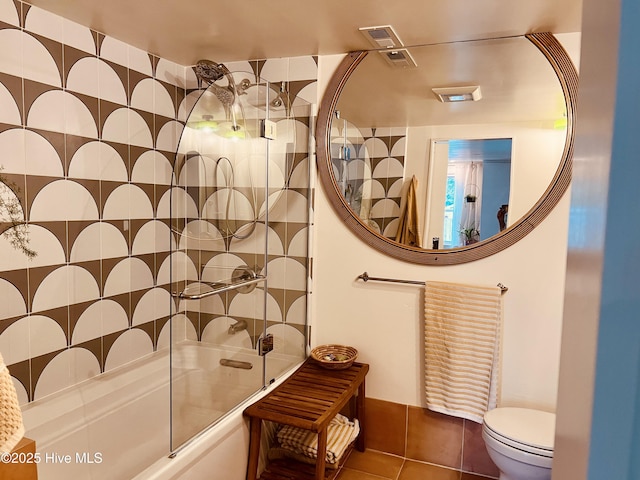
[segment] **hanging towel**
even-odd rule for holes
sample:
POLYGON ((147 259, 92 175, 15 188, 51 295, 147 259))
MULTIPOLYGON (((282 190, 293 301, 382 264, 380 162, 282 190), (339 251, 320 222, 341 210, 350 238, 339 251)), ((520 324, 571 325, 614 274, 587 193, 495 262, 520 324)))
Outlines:
POLYGON ((400 243, 411 246, 422 247, 421 228, 417 203, 417 185, 418 181, 415 175, 412 178, 406 193, 401 202, 398 229, 395 240, 400 243))
POLYGON ((501 289, 497 287, 487 287, 438 282, 425 282, 425 383, 427 407, 432 410, 482 423, 484 413, 497 406, 500 325, 501 321, 501 289))
POLYGON ((0 354, 0 453, 4 453, 11 452, 22 438, 24 434, 24 429, 21 411, 15 388, 8 370, 0 354))

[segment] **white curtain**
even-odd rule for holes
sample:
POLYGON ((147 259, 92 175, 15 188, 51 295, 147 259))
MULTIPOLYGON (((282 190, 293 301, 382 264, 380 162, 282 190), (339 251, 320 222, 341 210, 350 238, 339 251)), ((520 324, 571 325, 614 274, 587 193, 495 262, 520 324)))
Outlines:
MULTIPOLYGON (((453 224, 454 232, 460 233, 453 238, 460 238, 456 246, 461 246, 465 245, 466 234, 459 232, 468 231, 474 229, 481 233, 481 227, 480 223, 481 211, 482 162, 472 161, 463 161, 454 163, 455 186, 455 203, 453 219, 453 224), (467 196, 475 197, 475 201, 467 201, 467 196)), ((479 240, 479 233, 472 236, 475 240, 479 240)))

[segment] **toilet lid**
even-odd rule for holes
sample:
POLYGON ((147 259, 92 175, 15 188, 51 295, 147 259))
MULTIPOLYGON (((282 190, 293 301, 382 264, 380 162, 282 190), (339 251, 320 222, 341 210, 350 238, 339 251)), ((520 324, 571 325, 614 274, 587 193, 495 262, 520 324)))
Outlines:
POLYGON ((531 409, 508 407, 501 407, 487 412, 484 417, 484 423, 491 430, 501 436, 518 443, 525 445, 529 445, 540 449, 553 451, 555 430, 555 414, 531 409))

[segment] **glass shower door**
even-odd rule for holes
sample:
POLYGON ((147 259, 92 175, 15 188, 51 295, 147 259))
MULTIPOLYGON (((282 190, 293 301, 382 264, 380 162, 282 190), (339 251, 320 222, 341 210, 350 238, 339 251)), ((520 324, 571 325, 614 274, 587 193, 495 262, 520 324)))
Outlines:
POLYGON ((310 133, 312 122, 312 105, 291 95, 287 82, 269 83, 261 80, 253 73, 227 72, 200 94, 188 119, 178 148, 172 190, 172 283, 173 297, 171 353, 171 451, 175 450, 306 357, 309 262, 310 194, 310 133))
POLYGON ((230 79, 209 86, 199 97, 188 119, 180 142, 174 170, 175 184, 172 188, 172 253, 171 272, 174 303, 171 319, 171 451, 175 450, 199 432, 218 420, 264 385, 264 357, 258 354, 257 346, 265 336, 265 306, 267 267, 266 219, 261 215, 268 197, 268 155, 269 141, 261 136, 268 110, 247 103, 248 96, 238 91, 238 85, 248 74, 233 74, 242 77, 237 81, 230 79))

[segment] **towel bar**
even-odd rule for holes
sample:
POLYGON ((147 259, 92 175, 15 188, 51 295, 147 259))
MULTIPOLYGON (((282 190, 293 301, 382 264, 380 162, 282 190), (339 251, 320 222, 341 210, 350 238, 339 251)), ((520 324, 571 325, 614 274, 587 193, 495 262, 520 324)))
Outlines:
MULTIPOLYGON (((416 285, 420 285, 425 286, 425 281, 404 280, 369 276, 367 272, 365 272, 358 276, 355 280, 362 280, 365 282, 370 281, 376 281, 398 283, 411 284, 416 285)), ((506 292, 509 289, 501 283, 496 284, 501 290, 502 293, 506 292)))

